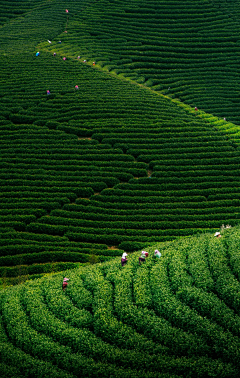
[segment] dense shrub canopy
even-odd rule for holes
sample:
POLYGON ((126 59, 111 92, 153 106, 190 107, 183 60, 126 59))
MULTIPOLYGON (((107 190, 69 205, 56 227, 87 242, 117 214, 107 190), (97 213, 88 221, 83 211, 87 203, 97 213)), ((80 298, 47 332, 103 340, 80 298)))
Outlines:
POLYGON ((3 289, 0 293, 0 377, 112 378, 239 377, 239 309, 239 228, 225 229, 221 239, 212 236, 223 224, 238 225, 240 216, 239 116, 238 111, 239 83, 239 4, 235 1, 207 1, 63 0, 9 0, 0 2, 0 283, 3 289), (149 255, 144 265, 138 266, 139 250, 148 249, 149 255), (122 268, 120 261, 123 251, 129 252, 127 265, 122 268), (71 281, 63 293, 61 284, 65 275, 71 281), (161 249, 162 257, 156 261, 153 256, 154 248, 161 249), (31 278, 30 282, 7 289, 8 284, 19 284, 31 278))
MULTIPOLYGON (((1 5, 8 18, 2 21, 0 32, 0 136, 1 148, 0 175, 1 277, 17 277, 20 270, 26 276, 66 267, 112 259, 124 250, 132 251, 149 244, 218 228, 222 223, 239 224, 239 171, 238 128, 157 93, 138 83, 124 78, 106 64, 101 64, 99 54, 104 56, 104 62, 113 61, 117 50, 123 43, 130 48, 122 49, 132 62, 128 68, 135 76, 140 55, 153 59, 148 47, 149 41, 157 48, 160 40, 167 46, 167 38, 173 42, 172 58, 177 65, 178 50, 174 50, 175 44, 184 43, 190 51, 187 59, 191 59, 190 33, 193 27, 184 21, 191 17, 195 30, 203 24, 202 33, 206 34, 211 24, 225 35, 224 46, 231 53, 227 29, 222 29, 223 11, 214 12, 216 4, 189 3, 142 2, 70 1, 33 2, 19 1, 18 8, 13 0, 1 5), (128 35, 127 40, 117 35, 124 30, 128 35), (130 46, 133 42, 135 47, 133 60, 130 46), (176 31, 168 25, 178 24, 176 31), (101 28, 109 31, 102 35, 101 28)), ((124 67, 130 62, 118 54, 118 68, 124 67)), ((207 62, 203 46, 197 45, 207 62)), ((229 4, 228 13, 233 11, 233 4, 229 4)), ((229 29, 233 22, 230 18, 229 29)))
POLYGON ((140 267, 138 260, 140 253, 133 253, 128 259, 127 265, 121 267, 119 258, 101 264, 69 270, 20 285, 0 292, 0 334, 1 362, 11 378, 19 377, 101 377, 165 377, 173 378, 182 377, 239 377, 240 325, 239 244, 240 232, 238 228, 224 229, 221 239, 209 234, 186 238, 179 241, 161 243, 157 245, 162 255, 159 260, 154 255, 154 246, 147 249, 149 255, 140 267), (62 283, 64 275, 69 279, 67 288, 62 291, 62 283))

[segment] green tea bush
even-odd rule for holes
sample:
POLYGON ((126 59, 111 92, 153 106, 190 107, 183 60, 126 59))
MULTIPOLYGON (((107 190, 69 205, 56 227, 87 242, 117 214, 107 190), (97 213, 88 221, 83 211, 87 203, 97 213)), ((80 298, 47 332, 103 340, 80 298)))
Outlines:
MULTIPOLYGON (((31 354, 32 358, 37 360, 39 355, 44 363, 54 363, 55 369, 63 370, 74 376, 79 376, 84 373, 94 378, 103 371, 106 377, 120 377, 120 373, 128 376, 156 378, 160 376, 175 376, 204 377, 208 376, 237 377, 239 373, 238 357, 239 343, 238 316, 224 300, 220 300, 220 288, 215 292, 215 275, 212 279, 212 260, 213 246, 217 244, 224 252, 224 246, 229 245, 238 231, 233 228, 223 232, 221 239, 215 239, 213 235, 203 235, 159 244, 158 249, 163 253, 159 260, 153 257, 155 246, 145 247, 149 255, 140 267, 138 263, 139 252, 128 255, 127 266, 121 267, 120 258, 97 265, 85 267, 81 266, 58 273, 33 281, 2 291, 0 298, 0 313, 2 317, 2 333, 0 340, 11 347, 15 352, 16 346, 21 352, 21 360, 24 366, 24 356, 31 354), (62 290, 63 277, 70 278, 66 290, 62 290), (122 364, 122 358, 127 354, 129 358, 122 364)), ((217 275, 225 269, 223 256, 220 264, 218 264, 217 275)), ((11 368, 11 362, 4 353, 1 361, 11 368)), ((226 289, 222 286, 224 294, 226 289)))

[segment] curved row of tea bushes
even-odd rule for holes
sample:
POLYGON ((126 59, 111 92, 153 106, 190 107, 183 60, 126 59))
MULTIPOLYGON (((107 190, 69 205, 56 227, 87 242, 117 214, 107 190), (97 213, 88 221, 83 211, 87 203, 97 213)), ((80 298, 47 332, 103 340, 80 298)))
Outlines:
MULTIPOLYGON (((88 206, 88 212, 77 211, 78 210, 77 205, 64 205, 69 209, 73 211, 59 210, 55 210, 51 212, 51 216, 59 217, 63 218, 82 219, 98 221, 115 221, 114 210, 110 216, 106 210, 101 214, 96 211, 98 210, 94 208, 91 212, 88 206)), ((168 214, 164 214, 166 220, 173 221, 180 221, 189 220, 190 222, 197 219, 200 220, 218 220, 220 221, 226 217, 226 210, 221 212, 219 210, 216 214, 198 213, 196 216, 196 213, 191 215, 189 214, 186 215, 184 211, 178 211, 174 212, 174 210, 168 214)), ((117 221, 134 222, 157 222, 162 221, 162 215, 163 211, 155 209, 155 214, 150 211, 145 210, 145 215, 141 215, 137 212, 133 210, 129 211, 123 211, 117 215, 117 221), (149 211, 150 215, 147 215, 149 211)), ((236 212, 239 209, 233 208, 236 212)), ((237 214, 236 217, 237 220, 237 214)))
POLYGON ((48 377, 50 373, 52 377, 59 377, 76 378, 72 374, 68 374, 66 371, 62 371, 55 366, 50 362, 43 361, 41 358, 34 358, 29 354, 25 353, 19 348, 14 347, 9 341, 4 329, 2 319, 1 317, 0 322, 0 346, 1 354, 0 352, 1 364, 1 377, 7 377, 12 378, 25 377, 30 378, 32 375, 43 378, 48 377))
MULTIPOLYGON (((176 247, 174 257, 170 248, 166 249, 165 250, 168 262, 168 274, 171 286, 177 298, 192 308, 198 311, 203 317, 205 316, 222 326, 225 330, 228 329, 234 334, 239 336, 239 331, 240 317, 218 297, 214 289, 214 283, 207 265, 205 252, 208 248, 207 245, 208 241, 202 237, 201 239, 199 238, 197 245, 193 245, 191 241, 186 240, 177 244, 176 247), (194 263, 194 273, 192 266, 194 263), (198 271, 198 277, 195 276, 198 271), (188 253, 186 256, 186 249, 188 253), (204 291, 208 289, 207 293, 204 291)), ((216 240, 217 246, 220 240, 216 240)))
MULTIPOLYGON (((7 332, 11 340, 17 347, 22 348, 25 353, 31 352, 32 355, 38 357, 39 354, 42 359, 52 363, 63 370, 71 371, 75 375, 79 376, 79 371, 84 374, 97 377, 100 373, 104 377, 108 377, 112 373, 114 377, 121 376, 123 373, 123 369, 118 369, 113 365, 109 365, 100 362, 98 363, 91 358, 84 356, 79 353, 74 353, 70 347, 54 341, 48 336, 35 330, 29 323, 28 318, 21 304, 21 300, 17 292, 13 292, 11 298, 9 297, 5 302, 3 298, 2 310, 3 316, 3 321, 6 325, 7 332), (24 335, 19 329, 24 326, 24 335), (18 323, 20 319, 22 323, 18 323)), ((31 317, 35 315, 33 322, 37 329, 40 319, 36 311, 33 307, 30 313, 31 317)), ((53 324, 48 322, 52 320, 52 315, 43 313, 43 319, 44 321, 47 314, 47 327, 52 326, 54 329, 54 323, 57 326, 55 317, 53 324)), ((128 375, 126 369, 124 372, 130 378, 130 370, 128 375)), ((139 377, 144 375, 135 375, 139 377)), ((84 330, 80 333, 84 334, 84 330)), ((59 339, 63 341, 63 337, 59 339)), ((87 338, 84 339, 87 343, 87 338)))
POLYGON ((19 16, 29 12, 30 11, 35 7, 44 4, 44 1, 40 1, 40 2, 36 0, 31 2, 24 0, 20 0, 17 5, 18 5, 16 8, 16 2, 14 1, 7 1, 9 2, 4 1, 0 1, 0 5, 1 11, 0 24, 3 25, 7 22, 9 22, 11 19, 19 17, 19 16))
POLYGON ((239 253, 238 248, 239 236, 237 231, 236 234, 235 233, 234 238, 232 238, 228 241, 229 240, 226 240, 227 254, 229 261, 230 266, 235 276, 239 280, 240 275, 239 274, 239 253))
MULTIPOLYGON (((106 253, 103 257, 102 255, 103 251, 101 251, 101 255, 85 253, 82 249, 82 253, 74 252, 70 252, 65 249, 64 251, 52 250, 48 252, 44 252, 24 254, 11 256, 4 256, 0 257, 1 271, 5 272, 5 266, 9 267, 17 265, 26 265, 49 262, 49 261, 54 262, 58 261, 67 262, 78 262, 82 263, 91 262, 92 258, 96 262, 104 261, 111 257, 120 256, 122 251, 112 251, 110 250, 104 253, 106 253)), ((37 248, 33 249, 37 251, 37 248)))
MULTIPOLYGON (((156 221, 158 220, 151 221, 147 220, 143 221, 122 221, 115 218, 113 223, 113 221, 95 220, 93 221, 85 219, 84 220, 80 219, 64 218, 58 217, 49 216, 45 217, 42 217, 41 221, 39 225, 44 231, 44 224, 47 230, 48 225, 59 226, 63 225, 63 229, 69 226, 69 230, 77 230, 77 227, 83 232, 88 229, 94 229, 96 226, 96 235, 101 233, 105 233, 109 234, 110 230, 113 232, 118 229, 126 230, 126 235, 131 234, 139 230, 139 234, 145 235, 148 230, 152 230, 152 235, 157 235, 159 231, 170 229, 193 228, 203 228, 205 227, 214 228, 216 220, 210 220, 196 219, 190 220, 190 219, 171 221, 173 220, 168 219, 164 221, 156 221)), ((232 224, 238 222, 238 217, 234 218, 228 218, 227 222, 232 224)), ((34 229, 34 224, 37 228, 38 223, 32 223, 26 228, 29 230, 34 229)), ((223 225, 224 218, 222 219, 220 218, 219 222, 223 225)))
MULTIPOLYGON (((149 255, 144 263, 140 267, 138 262, 139 252, 128 256, 127 266, 121 267, 119 259, 97 265, 68 270, 14 287, 2 291, 0 297, 0 350, 13 351, 8 358, 6 352, 1 353, 0 363, 4 364, 4 371, 9 371, 30 378, 30 371, 38 377, 45 377, 45 365, 53 370, 53 376, 59 371, 59 376, 74 377, 86 376, 90 378, 100 376, 111 378, 128 377, 169 378, 186 377, 192 378, 219 377, 224 378, 239 377, 239 316, 225 300, 220 300, 221 290, 226 293, 224 286, 218 287, 218 293, 215 292, 216 277, 211 267, 216 257, 211 255, 219 250, 218 255, 221 260, 217 270, 218 277, 224 276, 230 260, 230 246, 232 254, 237 247, 234 243, 235 237, 239 237, 239 228, 234 228, 222 231, 222 236, 219 240, 212 235, 203 235, 157 245, 162 254, 160 260, 154 258, 154 246, 147 248, 149 255), (64 275, 70 279, 66 290, 62 291, 62 282, 64 275), (12 356, 17 355, 18 364, 16 373, 14 367, 12 356), (44 367, 40 374, 39 363, 44 367), (25 368, 27 360, 30 370, 25 368), (35 368, 32 361, 36 361, 35 368)), ((240 289, 235 284, 235 294, 239 293, 240 289)))
MULTIPOLYGON (((7 276, 8 278, 10 277, 14 278, 15 277, 19 277, 20 283, 22 277, 26 276, 26 278, 37 275, 41 275, 41 274, 55 271, 56 272, 61 271, 67 269, 73 269, 77 266, 82 264, 71 262, 61 262, 53 263, 55 262, 48 263, 44 263, 44 259, 43 258, 43 263, 37 264, 25 265, 7 266, 0 267, 0 277, 4 280, 7 276)), ((89 262, 93 263, 97 261, 92 260, 91 261, 89 257, 88 262, 89 262)), ((87 259, 85 258, 81 260, 83 260, 85 264, 87 259)), ((60 259, 61 261, 62 257, 62 255, 60 259)))
POLYGON ((228 261, 227 254, 225 250, 223 245, 218 245, 211 241, 207 251, 208 255, 209 267, 212 275, 215 282, 215 288, 216 292, 221 299, 238 313, 240 308, 240 297, 239 292, 240 286, 239 282, 232 272, 228 265, 228 261))
POLYGON ((7 278, 21 276, 30 277, 34 275, 61 270, 84 264, 95 263, 109 260, 115 256, 121 256, 123 250, 113 249, 108 249, 107 245, 101 244, 95 244, 76 242, 71 242, 68 238, 49 235, 12 231, 6 229, 5 233, 1 228, 0 253, 0 270, 1 282, 7 278))

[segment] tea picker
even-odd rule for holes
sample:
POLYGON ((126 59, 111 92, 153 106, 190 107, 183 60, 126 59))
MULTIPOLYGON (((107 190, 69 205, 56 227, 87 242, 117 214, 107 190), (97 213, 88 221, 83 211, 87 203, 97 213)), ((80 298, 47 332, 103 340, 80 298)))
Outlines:
POLYGON ((154 255, 154 257, 159 258, 161 257, 161 253, 157 250, 155 250, 154 255))
POLYGON ((145 258, 148 257, 148 252, 144 251, 143 252, 142 250, 141 255, 139 258, 139 265, 141 265, 144 261, 145 263, 145 258))
POLYGON ((69 279, 65 277, 63 280, 62 288, 64 292, 64 290, 65 290, 68 284, 69 279))
POLYGON ((127 258, 128 254, 124 252, 121 259, 121 263, 122 267, 126 265, 127 263, 127 258))

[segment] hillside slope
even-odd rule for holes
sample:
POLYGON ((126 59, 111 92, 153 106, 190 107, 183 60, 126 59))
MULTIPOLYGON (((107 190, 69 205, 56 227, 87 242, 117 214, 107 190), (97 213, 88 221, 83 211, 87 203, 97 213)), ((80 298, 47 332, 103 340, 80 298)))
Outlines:
MULTIPOLYGON (((4 280, 9 277, 33 275, 91 262, 98 262, 120 256, 123 250, 132 251, 152 243, 217 229, 223 224, 229 223, 233 226, 239 222, 239 151, 237 143, 231 139, 231 134, 222 132, 228 123, 178 103, 148 88, 102 70, 91 62, 83 63, 83 58, 78 59, 81 48, 71 36, 70 29, 74 27, 76 32, 81 24, 78 17, 95 6, 92 2, 54 1, 46 2, 32 2, 32 7, 0 28, 1 53, 0 70, 0 123, 1 157, 0 165, 1 207, 0 275, 4 280), (36 57, 37 47, 42 45, 40 55, 36 57), (72 45, 77 51, 72 55, 72 45)), ((228 124, 236 131, 238 127, 228 124)))
MULTIPOLYGON (((130 78, 172 98, 176 98, 195 107, 238 124, 240 120, 238 108, 239 98, 239 62, 240 46, 239 33, 240 29, 239 16, 240 12, 238 2, 223 0, 172 1, 164 0, 139 1, 133 0, 100 0, 88 6, 81 13, 72 11, 64 41, 66 48, 65 52, 72 56, 81 54, 86 59, 95 62, 105 70, 130 78)), ((51 47, 40 44, 44 47, 51 51, 51 47)))
POLYGON ((220 240, 209 234, 187 238, 180 241, 161 243, 148 249, 149 256, 140 267, 138 263, 139 252, 128 257, 127 265, 122 268, 119 258, 106 263, 70 270, 0 291, 1 330, 0 335, 0 377, 55 377, 70 378, 83 377, 143 377, 153 378, 202 377, 239 377, 240 317, 239 248, 240 228, 233 228, 224 231, 220 240), (157 246, 163 255, 160 259, 154 260, 153 250, 157 246), (61 286, 64 275, 70 279, 67 288, 63 292, 61 286))

